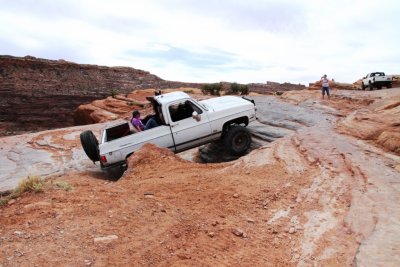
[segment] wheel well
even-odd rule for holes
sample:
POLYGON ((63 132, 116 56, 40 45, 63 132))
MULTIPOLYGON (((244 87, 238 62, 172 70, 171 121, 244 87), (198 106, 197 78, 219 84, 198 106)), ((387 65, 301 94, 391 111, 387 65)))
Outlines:
POLYGON ((244 124, 244 126, 247 126, 249 124, 249 120, 247 116, 243 116, 243 117, 236 118, 227 122, 224 123, 223 128, 223 132, 224 132, 229 129, 230 126, 235 125, 240 125, 244 124))

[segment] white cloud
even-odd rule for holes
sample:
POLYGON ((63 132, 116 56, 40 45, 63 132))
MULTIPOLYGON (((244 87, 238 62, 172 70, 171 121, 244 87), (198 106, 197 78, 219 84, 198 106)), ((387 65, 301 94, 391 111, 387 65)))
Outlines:
POLYGON ((29 55, 52 59, 61 58, 79 63, 106 65, 124 65, 148 71, 165 79, 198 82, 235 81, 240 82, 260 82, 271 81, 301 83, 313 82, 325 73, 339 81, 353 82, 367 72, 380 70, 390 73, 400 73, 400 52, 397 48, 400 35, 399 3, 389 0, 377 1, 317 1, 285 0, 281 1, 255 0, 244 1, 230 0, 211 1, 179 0, 159 0, 113 1, 77 0, 61 1, 39 0, 0 0, 0 53, 21 56, 29 55))

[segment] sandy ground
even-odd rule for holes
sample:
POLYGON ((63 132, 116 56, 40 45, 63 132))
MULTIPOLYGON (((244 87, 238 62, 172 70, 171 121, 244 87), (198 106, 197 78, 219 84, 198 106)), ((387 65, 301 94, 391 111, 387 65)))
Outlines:
MULTIPOLYGON (((285 136, 252 152, 238 160, 226 163, 203 164, 186 161, 166 150, 148 144, 129 159, 129 169, 119 181, 106 180, 103 175, 94 169, 65 171, 49 177, 47 188, 41 193, 26 193, 0 208, 0 266, 394 266, 400 266, 400 161, 399 156, 379 146, 372 140, 363 140, 338 132, 337 125, 356 109, 365 109, 376 99, 383 100, 385 94, 399 94, 399 88, 388 93, 384 90, 361 95, 366 92, 338 92, 329 100, 320 100, 319 92, 309 92, 288 94, 279 100, 284 102, 282 113, 288 117, 286 121, 276 119, 277 111, 261 120, 263 125, 285 128, 285 136), (59 190, 53 185, 58 181, 65 181, 74 187, 72 191, 59 190)), ((260 111, 276 104, 259 98, 260 111)), ((46 140, 41 136, 38 140, 46 140)))

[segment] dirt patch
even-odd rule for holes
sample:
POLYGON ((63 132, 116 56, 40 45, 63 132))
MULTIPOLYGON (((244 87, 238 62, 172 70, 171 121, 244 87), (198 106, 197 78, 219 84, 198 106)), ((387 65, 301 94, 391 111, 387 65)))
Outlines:
POLYGON ((302 217, 301 210, 295 201, 300 189, 309 183, 313 167, 301 176, 290 175, 281 164, 271 165, 267 174, 264 167, 245 168, 228 164, 198 164, 185 161, 166 150, 147 145, 130 159, 129 165, 135 167, 128 170, 122 179, 116 182, 94 179, 92 175, 69 175, 61 178, 75 188, 72 192, 50 189, 40 194, 26 194, 10 205, 1 208, 0 231, 2 246, 0 262, 5 265, 30 266, 33 262, 37 265, 77 265, 92 264, 96 266, 113 265, 130 265, 133 261, 140 265, 168 266, 173 265, 265 265, 266 259, 274 266, 293 266, 298 254, 293 250, 298 244, 298 237, 302 230, 290 225, 290 219, 286 218, 274 225, 267 223, 275 216, 275 220, 280 216, 273 214, 284 207, 296 209, 300 221, 302 217))

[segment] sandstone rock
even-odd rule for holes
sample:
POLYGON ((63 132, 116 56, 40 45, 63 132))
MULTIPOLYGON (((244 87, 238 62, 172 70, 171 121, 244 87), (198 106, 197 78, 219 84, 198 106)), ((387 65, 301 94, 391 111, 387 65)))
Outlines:
POLYGON ((375 108, 364 109, 355 111, 339 124, 338 130, 344 133, 349 134, 361 139, 367 140, 371 140, 388 150, 393 152, 398 155, 400 155, 400 133, 398 129, 400 124, 400 96, 393 96, 390 101, 378 101, 373 105, 375 108))
POLYGON ((245 220, 249 223, 255 223, 255 220, 251 218, 248 218, 245 220))
POLYGON ((50 202, 40 201, 39 202, 31 203, 24 206, 24 208, 29 210, 34 209, 41 209, 51 207, 51 203, 50 202))
POLYGON ((118 239, 118 236, 116 235, 110 235, 106 236, 98 237, 94 238, 94 243, 103 242, 108 242, 113 241, 118 239))
MULTIPOLYGON (((361 82, 359 85, 357 84, 344 83, 330 80, 330 88, 334 90, 336 89, 345 90, 359 90, 361 86, 361 82)), ((321 81, 317 81, 313 83, 311 83, 309 84, 308 89, 311 90, 321 90, 322 85, 321 81)))
POLYGON ((24 234, 22 231, 14 231, 14 234, 20 236, 24 234))
POLYGON ((240 237, 244 237, 248 236, 246 234, 242 229, 238 228, 234 228, 233 230, 232 228, 232 233, 236 236, 240 237))

